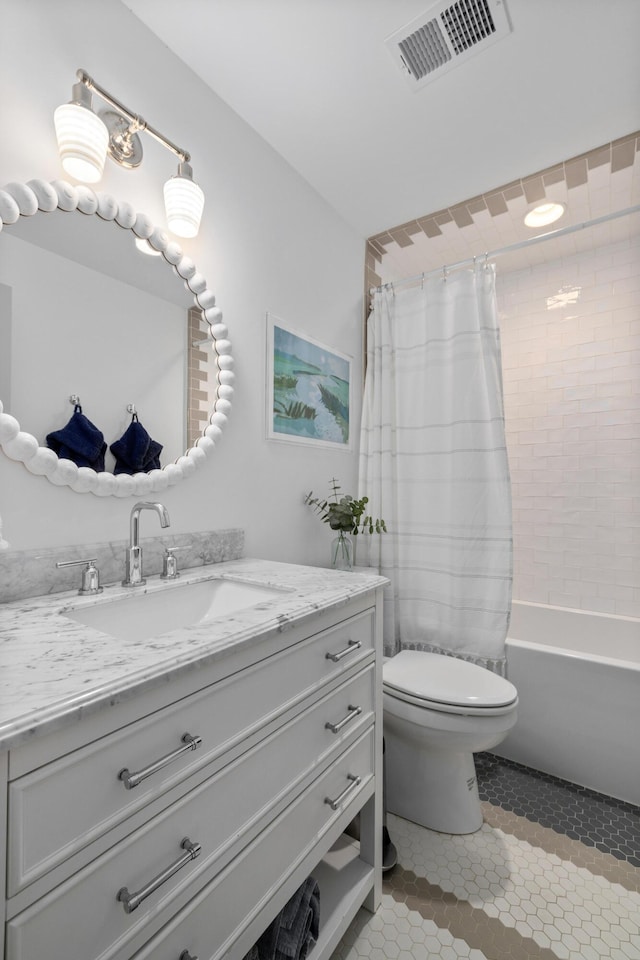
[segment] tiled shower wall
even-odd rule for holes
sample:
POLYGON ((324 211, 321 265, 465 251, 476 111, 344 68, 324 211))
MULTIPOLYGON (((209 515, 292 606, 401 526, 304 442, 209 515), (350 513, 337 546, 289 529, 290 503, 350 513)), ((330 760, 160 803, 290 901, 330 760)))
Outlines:
POLYGON ((507 441, 512 478, 514 541, 514 598, 640 618, 640 246, 637 239, 513 273, 498 274, 497 283, 502 342, 507 441))

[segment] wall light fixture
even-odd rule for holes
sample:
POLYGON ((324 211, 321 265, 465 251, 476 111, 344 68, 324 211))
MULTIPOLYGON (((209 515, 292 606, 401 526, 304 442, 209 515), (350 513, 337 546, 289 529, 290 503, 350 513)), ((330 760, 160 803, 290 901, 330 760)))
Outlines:
POLYGON ((204 205, 204 193, 193 179, 189 153, 178 147, 145 121, 126 107, 92 79, 84 70, 78 69, 77 80, 72 89, 72 100, 55 109, 54 120, 63 169, 73 178, 88 183, 95 183, 101 179, 107 154, 119 165, 133 170, 142 163, 143 151, 139 133, 146 132, 178 157, 178 172, 164 184, 164 194, 168 228, 177 236, 191 238, 197 236, 204 205), (112 108, 95 113, 92 106, 91 92, 96 94, 112 108))

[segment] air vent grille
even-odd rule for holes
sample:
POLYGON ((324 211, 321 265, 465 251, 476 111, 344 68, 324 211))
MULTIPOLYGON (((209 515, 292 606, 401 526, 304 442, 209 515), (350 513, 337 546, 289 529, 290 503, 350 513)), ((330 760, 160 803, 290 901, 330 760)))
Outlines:
POLYGON ((432 20, 398 44, 403 58, 413 76, 420 79, 444 64, 451 59, 451 53, 444 42, 437 20, 432 20))
POLYGON ((456 0, 456 2, 439 3, 386 39, 387 47, 401 67, 410 85, 416 90, 434 77, 440 75, 510 33, 511 29, 504 0, 456 0))
POLYGON ((467 0, 467 2, 458 2, 447 8, 441 15, 443 24, 455 53, 460 54, 482 40, 495 33, 495 26, 486 0, 467 0))

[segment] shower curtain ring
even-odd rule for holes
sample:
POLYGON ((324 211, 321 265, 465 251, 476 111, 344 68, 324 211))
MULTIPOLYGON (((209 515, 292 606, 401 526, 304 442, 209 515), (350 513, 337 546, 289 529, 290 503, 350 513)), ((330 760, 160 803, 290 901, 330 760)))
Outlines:
POLYGON ((446 282, 447 280, 447 269, 446 265, 444 266, 443 267, 443 281, 446 282))

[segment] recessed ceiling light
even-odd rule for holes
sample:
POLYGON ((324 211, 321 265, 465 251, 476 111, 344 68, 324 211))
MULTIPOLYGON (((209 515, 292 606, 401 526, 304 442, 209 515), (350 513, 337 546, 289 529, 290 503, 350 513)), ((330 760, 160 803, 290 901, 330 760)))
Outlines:
POLYGON ((545 226, 554 222, 560 218, 564 213, 566 208, 563 203, 549 202, 537 206, 528 212, 524 219, 524 223, 529 227, 534 228, 545 226))

